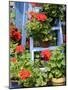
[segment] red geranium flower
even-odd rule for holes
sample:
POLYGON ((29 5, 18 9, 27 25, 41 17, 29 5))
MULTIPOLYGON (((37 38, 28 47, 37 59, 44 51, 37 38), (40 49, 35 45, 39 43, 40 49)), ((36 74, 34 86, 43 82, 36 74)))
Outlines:
POLYGON ((15 57, 11 58, 10 57, 10 61, 15 63, 17 61, 15 57))
POLYGON ((40 13, 36 15, 37 20, 40 21, 45 21, 47 18, 48 17, 44 14, 40 13))
POLYGON ((21 33, 19 31, 15 30, 14 29, 11 33, 11 37, 13 40, 20 41, 21 39, 21 33))
POLYGON ((15 34, 15 39, 18 41, 22 40, 21 39, 21 35, 19 31, 18 30, 15 34))
POLYGON ((19 73, 20 78, 23 80, 25 80, 31 76, 31 75, 30 71, 26 70, 27 69, 22 69, 19 73))
POLYGON ((44 60, 47 61, 50 59, 51 55, 51 54, 50 50, 45 50, 41 51, 41 56, 44 57, 44 60))
POLYGON ((28 13, 29 16, 30 14, 29 19, 31 22, 35 16, 36 18, 37 13, 33 11, 31 11, 29 12, 28 13))
POLYGON ((17 45, 15 52, 20 53, 24 52, 25 49, 23 45, 19 45, 18 47, 17 45))

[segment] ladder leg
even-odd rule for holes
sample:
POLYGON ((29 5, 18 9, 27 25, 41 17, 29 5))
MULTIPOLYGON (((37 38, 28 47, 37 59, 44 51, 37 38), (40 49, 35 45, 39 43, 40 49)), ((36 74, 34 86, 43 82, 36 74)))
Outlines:
POLYGON ((59 26, 58 37, 58 43, 57 41, 58 46, 62 45, 63 43, 63 38, 62 29, 61 22, 59 22, 59 26))
POLYGON ((31 59, 33 62, 34 58, 34 51, 31 51, 31 59))

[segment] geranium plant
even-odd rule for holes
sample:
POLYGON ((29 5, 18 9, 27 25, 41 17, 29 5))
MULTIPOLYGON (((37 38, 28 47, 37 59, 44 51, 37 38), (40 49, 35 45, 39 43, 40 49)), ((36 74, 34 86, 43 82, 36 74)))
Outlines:
POLYGON ((31 61, 30 56, 30 52, 29 54, 28 50, 27 50, 22 53, 16 53, 15 57, 11 58, 10 59, 10 79, 13 80, 11 79, 16 80, 17 80, 19 85, 21 85, 22 87, 26 87, 41 86, 46 86, 48 80, 47 77, 47 73, 44 72, 40 70, 40 65, 39 61, 34 61, 36 62, 31 61))
POLYGON ((34 68, 33 66, 31 71, 29 70, 25 70, 23 73, 23 70, 20 74, 19 72, 20 76, 20 83, 22 86, 23 87, 31 87, 38 86, 36 87, 41 86, 46 86, 47 84, 48 79, 47 78, 47 73, 43 72, 37 67, 36 69, 36 67, 34 68), (24 74, 24 72, 25 72, 25 73, 24 74))
POLYGON ((30 36, 31 36, 36 40, 40 39, 39 38, 44 41, 47 41, 52 39, 52 34, 50 35, 47 34, 51 31, 50 28, 49 22, 47 16, 43 13, 38 13, 31 11, 30 13, 29 11, 30 17, 30 19, 28 21, 26 26, 30 36), (41 38, 40 36, 41 34, 41 38), (47 36, 47 37, 46 38, 46 36, 47 36))
POLYGON ((19 49, 18 47, 17 49, 18 45, 15 49, 15 53, 14 51, 13 56, 10 56, 10 73, 11 77, 9 78, 14 77, 12 78, 18 77, 18 74, 22 67, 27 68, 27 67, 30 68, 29 64, 30 66, 30 60, 29 62, 30 57, 30 53, 27 53, 29 52, 24 50, 23 52, 23 47, 21 45, 19 49), (20 48, 21 48, 21 49, 20 50, 20 48), (15 75, 17 76, 14 76, 15 75))
POLYGON ((52 53, 51 57, 49 61, 46 65, 47 71, 48 71, 48 75, 49 79, 55 78, 59 78, 63 77, 61 78, 65 77, 65 56, 62 50, 63 50, 63 47, 62 46, 58 46, 55 51, 54 49, 52 52, 52 53))
POLYGON ((45 61, 49 61, 51 56, 51 51, 49 50, 44 50, 42 51, 41 52, 41 56, 44 60, 45 61))

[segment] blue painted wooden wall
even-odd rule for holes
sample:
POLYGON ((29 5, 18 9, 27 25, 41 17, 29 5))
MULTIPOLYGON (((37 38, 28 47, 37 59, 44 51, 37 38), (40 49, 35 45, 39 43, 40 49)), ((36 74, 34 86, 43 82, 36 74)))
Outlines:
POLYGON ((29 7, 28 3, 22 2, 15 2, 16 14, 16 20, 15 18, 16 27, 22 30, 22 43, 25 47, 26 41, 26 30, 25 26, 27 18, 26 12, 28 11, 28 7, 29 7))

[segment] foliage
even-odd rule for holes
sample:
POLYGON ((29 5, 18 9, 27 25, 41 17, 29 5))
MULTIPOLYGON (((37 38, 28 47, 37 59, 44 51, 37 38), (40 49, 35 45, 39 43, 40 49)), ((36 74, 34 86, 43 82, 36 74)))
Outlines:
POLYGON ((63 47, 59 46, 58 45, 57 49, 52 51, 52 55, 49 62, 46 64, 46 68, 48 73, 49 79, 54 78, 58 78, 66 76, 65 75, 65 56, 62 50, 63 50, 63 47))
POLYGON ((29 79, 24 80, 20 80, 20 82, 24 87, 28 87, 39 86, 45 86, 47 83, 48 78, 47 80, 47 75, 44 71, 43 73, 39 68, 32 68, 31 73, 31 77, 27 78, 29 79))
MULTIPOLYGON (((53 21, 57 18, 61 19, 62 21, 64 18, 64 5, 59 5, 47 4, 43 4, 41 3, 40 5, 38 4, 31 3, 33 8, 38 7, 38 8, 41 7, 40 11, 38 12, 34 12, 32 11, 28 12, 28 20, 26 25, 27 31, 27 43, 28 47, 27 46, 25 47, 22 45, 21 44, 22 35, 21 37, 21 31, 16 28, 16 26, 11 23, 10 26, 10 80, 15 80, 17 79, 20 84, 24 87, 32 87, 36 86, 36 87, 40 86, 44 86, 47 85, 48 80, 53 78, 53 77, 57 78, 64 77, 65 75, 65 58, 64 54, 62 50, 63 50, 63 47, 57 47, 57 49, 55 50, 51 50, 53 51, 46 50, 41 52, 42 58, 43 56, 45 60, 41 60, 41 58, 40 54, 36 53, 36 56, 34 61, 31 60, 31 56, 30 51, 26 48, 29 48, 30 46, 30 41, 28 37, 32 36, 35 40, 45 41, 56 40, 55 34, 53 33, 51 29, 55 22, 53 21), (44 66, 44 71, 39 67, 44 66), (30 18, 29 16, 30 14, 30 18)), ((14 17, 14 15, 12 15, 10 16, 14 17)))
MULTIPOLYGON (((38 21, 35 16, 32 20, 33 21, 28 20, 26 26, 27 30, 29 34, 29 36, 32 36, 35 40, 39 40, 40 37, 40 41, 41 40, 45 41, 52 40, 52 34, 50 35, 47 34, 52 30, 50 29, 51 27, 49 24, 48 18, 46 21, 42 22, 38 21), (40 36, 41 34, 41 38, 40 36), (47 36, 47 37, 46 38, 46 36, 47 36)), ((38 13, 37 12, 37 14, 38 14, 38 13)))
MULTIPOLYGON (((40 67, 40 63, 39 60, 35 60, 35 62, 31 61, 31 57, 30 59, 31 56, 29 50, 25 50, 25 51, 20 53, 12 52, 10 55, 10 79, 14 78, 12 79, 16 80, 14 79, 18 78, 18 83, 22 85, 23 87, 27 87, 40 86, 45 86, 47 83, 47 79, 48 81, 47 77, 47 73, 41 71, 39 67, 40 67), (19 74, 21 73, 19 72, 23 69, 24 69, 30 72, 30 74, 26 73, 25 75, 24 77, 23 75, 24 75, 25 72, 22 71, 22 74, 19 74), (26 75, 31 75, 29 77, 27 76, 26 75), (20 75, 21 75, 22 75, 21 77, 20 75)), ((10 51, 11 51, 12 47, 14 52, 16 47, 17 47, 17 43, 15 44, 16 43, 11 43, 10 46, 11 46, 10 51)))
MULTIPOLYGON (((62 21, 65 21, 65 12, 64 14, 65 10, 65 5, 50 4, 47 4, 41 3, 41 9, 39 9, 39 12, 33 11, 28 12, 28 20, 26 26, 27 30, 29 34, 29 36, 32 36, 35 40, 39 40, 40 39, 42 41, 48 41, 53 40, 51 41, 56 40, 56 36, 55 35, 54 37, 52 32, 51 34, 52 30, 51 28, 56 24, 58 24, 58 19, 62 21), (46 19, 44 18, 46 15, 46 19)), ((35 6, 33 8, 35 9, 36 6, 37 8, 36 3, 35 4, 33 3, 34 4, 30 3, 33 5, 35 6)))
POLYGON ((42 12, 45 12, 47 16, 51 18, 53 20, 57 18, 61 20, 62 21, 66 20, 65 19, 65 5, 62 5, 58 4, 60 5, 56 4, 43 4, 43 8, 42 12))

